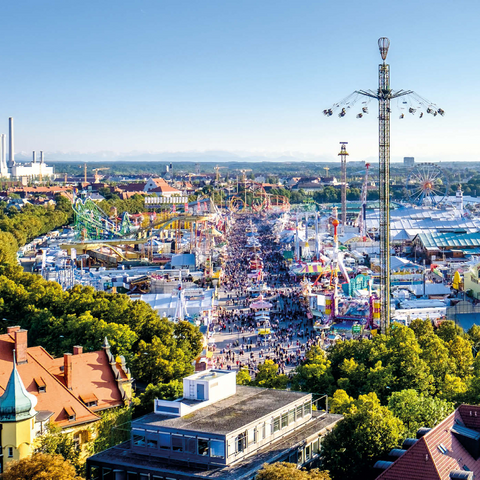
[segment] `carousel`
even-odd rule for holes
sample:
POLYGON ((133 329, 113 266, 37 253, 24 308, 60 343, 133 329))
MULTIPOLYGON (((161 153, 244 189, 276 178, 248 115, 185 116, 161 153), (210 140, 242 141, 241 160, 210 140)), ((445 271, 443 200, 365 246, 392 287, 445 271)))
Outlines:
POLYGON ((270 311, 273 306, 271 303, 264 300, 263 295, 260 295, 258 299, 251 303, 250 307, 254 312, 255 317, 255 321, 257 325, 257 335, 269 335, 271 332, 270 315, 270 311))

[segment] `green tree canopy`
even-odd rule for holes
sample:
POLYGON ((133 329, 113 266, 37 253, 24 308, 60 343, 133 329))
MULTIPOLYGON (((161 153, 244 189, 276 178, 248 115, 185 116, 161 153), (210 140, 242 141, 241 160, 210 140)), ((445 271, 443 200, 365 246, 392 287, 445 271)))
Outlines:
POLYGON ((321 394, 326 394, 330 391, 331 385, 335 382, 330 370, 330 363, 324 350, 317 346, 314 346, 307 351, 305 361, 297 367, 296 374, 293 379, 292 385, 292 389, 321 394))
POLYGON ((17 257, 18 245, 17 240, 13 234, 9 232, 0 231, 0 264, 10 264, 15 265, 17 262, 17 257))
POLYGON ((262 364, 258 364, 258 372, 253 382, 253 385, 261 387, 279 389, 285 389, 287 385, 288 381, 288 377, 283 374, 278 374, 278 365, 273 362, 273 360, 267 360, 262 364))
POLYGON ((76 344, 84 346, 85 351, 97 350, 101 348, 104 338, 107 337, 114 354, 125 356, 135 378, 146 383, 167 383, 171 380, 179 379, 193 371, 192 361, 201 351, 203 339, 198 328, 186 322, 175 324, 159 317, 155 311, 145 302, 131 300, 128 296, 97 291, 92 288, 78 285, 65 292, 56 282, 48 282, 40 276, 24 272, 17 266, 0 266, 0 313, 8 322, 1 322, 0 329, 4 329, 9 325, 18 325, 29 330, 29 343, 33 345, 40 344, 54 356, 62 355, 76 344))
POLYGON ((54 455, 42 453, 36 453, 31 456, 15 462, 11 462, 4 473, 1 476, 2 480, 43 480, 47 479, 64 480, 82 480, 80 476, 77 476, 75 469, 71 463, 67 461, 60 455, 54 455))
POLYGON ((173 380, 168 383, 149 384, 144 392, 136 400, 136 404, 134 410, 135 417, 150 413, 154 410, 154 399, 170 400, 174 400, 181 397, 183 394, 183 383, 179 380, 173 380))
POLYGON ((387 407, 382 407, 374 394, 367 396, 361 396, 350 409, 345 416, 325 438, 322 444, 323 460, 323 467, 330 472, 333 478, 348 480, 369 478, 372 467, 377 459, 399 445, 404 436, 405 428, 401 420, 395 417, 387 407))
POLYGON ((38 439, 37 446, 34 453, 46 454, 50 456, 60 455, 64 460, 74 467, 75 471, 80 474, 83 468, 83 462, 81 458, 81 450, 77 448, 71 435, 64 433, 60 427, 53 423, 49 423, 46 428, 47 430, 45 434, 41 435, 38 439))
POLYGON ((308 471, 304 469, 298 469, 298 465, 284 462, 279 462, 272 464, 265 464, 256 476, 256 480, 330 480, 331 478, 327 471, 321 471, 317 469, 313 469, 308 471))
POLYGON ((405 426, 407 435, 411 437, 415 437, 416 432, 419 428, 424 427, 432 428, 438 424, 454 410, 454 404, 438 398, 425 396, 412 389, 393 392, 388 402, 388 408, 395 416, 401 420, 405 426))
POLYGON ((249 385, 252 381, 252 379, 250 375, 247 367, 243 367, 237 372, 236 379, 236 383, 239 385, 249 385))

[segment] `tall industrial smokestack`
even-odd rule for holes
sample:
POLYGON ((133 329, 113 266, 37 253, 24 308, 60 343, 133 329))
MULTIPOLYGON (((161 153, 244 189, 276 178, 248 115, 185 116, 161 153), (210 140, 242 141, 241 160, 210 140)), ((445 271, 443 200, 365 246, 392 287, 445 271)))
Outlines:
POLYGON ((13 119, 11 116, 9 119, 9 158, 8 167, 10 168, 14 166, 15 165, 14 154, 14 130, 13 119))
POLYGON ((7 173, 6 166, 6 136, 5 134, 1 134, 1 156, 0 163, 1 173, 3 174, 7 173))
POLYGON ((40 151, 40 163, 42 163, 43 165, 44 161, 44 152, 42 151, 40 151))
POLYGON ((34 165, 36 162, 36 153, 37 152, 33 151, 33 157, 32 161, 34 165))

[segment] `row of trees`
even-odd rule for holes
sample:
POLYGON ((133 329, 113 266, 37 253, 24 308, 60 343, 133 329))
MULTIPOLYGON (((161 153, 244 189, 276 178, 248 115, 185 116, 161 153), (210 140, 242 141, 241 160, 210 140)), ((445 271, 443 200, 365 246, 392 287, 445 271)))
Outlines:
POLYGON ((82 344, 87 352, 100 349, 104 338, 107 337, 114 352, 119 355, 124 355, 135 379, 146 384, 167 383, 172 380, 179 379, 192 372, 192 361, 200 353, 202 346, 202 336, 198 328, 187 322, 173 324, 164 318, 160 318, 149 305, 141 301, 131 301, 128 296, 97 291, 93 288, 78 285, 68 291, 63 291, 59 284, 47 281, 40 276, 26 273, 16 266, 2 267, 0 278, 0 316, 8 320, 0 326, 4 332, 7 325, 18 325, 29 330, 29 344, 34 345, 43 345, 52 355, 59 356, 71 350, 75 344, 82 344))
MULTIPOLYGON (((291 380, 291 388, 319 395, 329 394, 331 412, 344 415, 344 419, 325 439, 323 445, 324 465, 334 479, 371 478, 373 463, 393 449, 400 446, 403 439, 414 434, 421 426, 432 427, 436 425, 454 410, 454 406, 461 402, 478 403, 480 398, 480 357, 474 357, 473 353, 480 345, 480 327, 474 326, 466 333, 452 321, 444 321, 436 330, 430 322, 417 319, 408 327, 395 325, 388 335, 377 335, 370 339, 340 341, 326 352, 315 346, 307 352, 306 359, 296 370, 291 380)), ((272 384, 268 382, 264 385, 274 387, 275 378, 271 377, 272 384)))
POLYGON ((7 208, 7 202, 0 202, 0 231, 10 233, 14 238, 16 242, 16 246, 22 246, 37 237, 47 233, 69 223, 72 217, 72 210, 70 201, 64 197, 59 195, 55 197, 56 206, 39 206, 28 204, 21 207, 11 206, 7 208))
POLYGON ((352 479, 373 478, 372 467, 376 460, 387 456, 390 450, 400 446, 405 437, 413 437, 420 426, 433 427, 453 411, 456 405, 463 402, 478 404, 480 399, 480 358, 473 355, 480 347, 480 327, 475 325, 466 333, 452 321, 445 321, 435 330, 431 322, 417 319, 408 327, 395 325, 387 335, 376 335, 371 339, 353 340, 338 342, 326 352, 316 345, 307 352, 305 361, 297 367, 290 379, 284 375, 278 375, 278 366, 271 360, 260 366, 256 378, 252 381, 247 370, 241 370, 237 376, 237 383, 281 389, 289 387, 295 390, 313 393, 317 398, 328 394, 331 412, 344 415, 344 419, 323 442, 324 467, 334 479, 352 479))
POLYGON ((136 194, 129 198, 125 199, 121 199, 117 194, 111 193, 110 189, 106 188, 102 188, 98 191, 106 199, 99 203, 100 208, 107 214, 111 213, 112 209, 116 209, 118 216, 126 212, 133 214, 145 212, 145 196, 143 195, 136 194))

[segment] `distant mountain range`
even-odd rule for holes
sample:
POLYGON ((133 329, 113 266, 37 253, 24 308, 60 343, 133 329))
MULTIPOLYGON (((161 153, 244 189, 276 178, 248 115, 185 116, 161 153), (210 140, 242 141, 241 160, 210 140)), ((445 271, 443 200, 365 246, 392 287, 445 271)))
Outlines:
MULTIPOLYGON (((152 162, 173 163, 177 162, 188 163, 227 163, 231 162, 252 163, 277 162, 286 163, 303 162, 326 163, 340 163, 339 156, 321 155, 299 152, 238 152, 211 150, 212 151, 160 152, 134 151, 126 153, 121 153, 109 151, 89 152, 85 153, 79 152, 45 152, 45 163, 64 162, 77 162, 81 163, 90 162, 152 162)), ((30 152, 16 152, 15 159, 21 162, 30 162, 32 157, 30 152)), ((358 158, 349 158, 349 163, 358 162, 378 163, 378 157, 358 158)), ((416 163, 425 162, 441 162, 448 159, 423 158, 425 159, 416 159, 416 163)), ((403 157, 392 157, 392 163, 403 163, 403 157)))
MULTIPOLYGON (((285 152, 281 153, 269 152, 263 153, 241 152, 217 151, 193 152, 147 152, 135 151, 127 153, 120 153, 108 151, 96 152, 85 153, 77 152, 45 152, 45 162, 77 162, 81 163, 88 162, 166 162, 164 163, 187 162, 199 163, 206 162, 250 162, 254 163, 263 162, 280 162, 284 163, 297 162, 316 162, 320 163, 331 162, 339 163, 338 156, 307 154, 299 152, 285 152)), ((26 152, 19 152, 15 154, 15 159, 19 161, 31 161, 31 154, 26 152)), ((371 158, 364 160, 374 162, 378 159, 371 158)))

